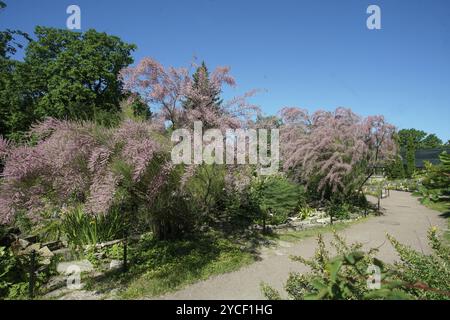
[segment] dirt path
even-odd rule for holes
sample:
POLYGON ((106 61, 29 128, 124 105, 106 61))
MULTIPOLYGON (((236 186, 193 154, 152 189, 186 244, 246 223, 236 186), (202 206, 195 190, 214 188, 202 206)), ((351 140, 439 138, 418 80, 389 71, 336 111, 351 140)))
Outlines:
MULTIPOLYGON (((303 272, 307 271, 305 267, 299 263, 292 262, 289 258, 290 255, 299 255, 305 257, 311 257, 316 247, 316 239, 309 238, 297 243, 280 242, 278 248, 268 249, 263 249, 261 253, 261 260, 238 271, 214 277, 187 287, 177 292, 163 296, 159 299, 186 299, 199 300, 204 299, 208 300, 223 299, 263 299, 260 289, 260 283, 264 281, 273 287, 281 291, 290 272, 294 271, 303 272)), ((442 231, 447 228, 446 221, 440 217, 438 212, 429 209, 423 206, 411 194, 400 192, 391 192, 391 196, 381 201, 385 214, 354 225, 341 232, 349 242, 359 241, 369 248, 380 247, 379 257, 386 262, 393 262, 396 258, 396 254, 390 243, 386 241, 386 233, 391 234, 401 242, 424 252, 429 252, 427 241, 427 232, 430 226, 438 226, 442 231)), ((326 234, 325 239, 330 240, 330 234, 326 234)))

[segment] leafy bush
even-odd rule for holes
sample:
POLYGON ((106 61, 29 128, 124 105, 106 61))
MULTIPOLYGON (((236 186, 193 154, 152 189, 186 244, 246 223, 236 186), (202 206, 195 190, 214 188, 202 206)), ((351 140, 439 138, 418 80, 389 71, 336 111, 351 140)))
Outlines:
MULTIPOLYGON (((10 248, 0 247, 0 298, 5 299, 25 299, 28 297, 29 289, 29 281, 30 259, 30 255, 15 255, 10 248)), ((38 256, 36 263, 36 268, 35 289, 38 292, 42 287, 56 271, 57 258, 52 258, 49 265, 44 266, 38 256)))
POLYGON ((431 228, 428 234, 429 243, 433 251, 432 254, 428 255, 418 252, 407 246, 400 243, 394 238, 389 236, 390 241, 396 250, 400 257, 401 261, 396 263, 395 266, 399 278, 407 284, 412 284, 404 287, 404 290, 413 296, 419 299, 450 299, 450 248, 443 245, 438 236, 436 228, 431 228))
POLYGON ((341 220, 350 218, 350 214, 352 209, 352 206, 348 203, 345 202, 343 203, 339 201, 329 201, 326 206, 326 212, 329 217, 330 217, 332 223, 335 220, 341 220))
MULTIPOLYGON (((450 253, 449 248, 443 246, 436 234, 436 228, 429 231, 429 238, 433 253, 429 255, 417 252, 406 246, 402 245, 392 237, 388 237, 402 260, 394 265, 386 264, 374 257, 378 249, 372 249, 367 252, 361 250, 363 244, 357 243, 349 245, 335 232, 332 245, 337 252, 337 256, 331 256, 321 235, 318 239, 318 247, 313 258, 309 260, 299 257, 291 257, 295 261, 301 262, 310 268, 312 272, 305 274, 291 273, 286 283, 285 288, 289 298, 294 300, 313 299, 323 300, 330 299, 355 299, 359 300, 366 299, 450 299, 450 267, 450 253), (371 274, 369 267, 374 266, 380 269, 380 288, 371 290, 368 285, 371 274)), ((280 293, 263 283, 262 290, 267 299, 281 299, 280 293)))
POLYGON ((435 202, 439 201, 441 197, 446 196, 450 196, 450 171, 448 168, 448 161, 449 155, 445 153, 440 154, 441 164, 436 165, 426 162, 425 165, 425 169, 420 175, 422 185, 418 190, 423 199, 426 199, 435 202))
POLYGON ((124 226, 122 214, 117 210, 113 210, 109 215, 103 216, 96 216, 86 214, 80 205, 63 216, 61 223, 61 228, 62 232, 67 238, 70 245, 79 248, 85 245, 90 245, 98 243, 122 238, 124 234, 124 226))
MULTIPOLYGON (((307 274, 291 273, 286 283, 285 288, 290 298, 295 300, 312 299, 326 300, 331 299, 363 299, 368 293, 367 287, 368 267, 371 263, 384 269, 382 262, 373 257, 377 250, 372 250, 366 253, 361 251, 362 245, 358 243, 349 245, 335 232, 332 245, 337 252, 338 256, 331 256, 321 235, 318 238, 318 247, 313 258, 309 260, 299 257, 292 257, 293 260, 303 263, 311 269, 311 272, 307 274)), ((281 297, 281 295, 263 284, 263 292, 265 292, 267 298, 281 297)), ((388 277, 388 273, 384 273, 384 280, 388 277)))
POLYGON ((15 269, 18 261, 10 249, 6 249, 5 247, 0 247, 0 297, 8 296, 10 290, 19 275, 15 269))
POLYGON ((293 214, 298 207, 300 202, 302 199, 302 194, 299 186, 291 182, 282 176, 271 176, 267 177, 257 177, 252 181, 250 195, 252 200, 256 205, 260 212, 262 221, 271 224, 281 224, 286 222, 290 214, 293 214))
POLYGON ((94 245, 87 245, 83 252, 84 256, 95 268, 100 269, 109 263, 113 260, 118 260, 123 261, 124 255, 124 248, 123 243, 116 243, 111 246, 100 248, 94 245))

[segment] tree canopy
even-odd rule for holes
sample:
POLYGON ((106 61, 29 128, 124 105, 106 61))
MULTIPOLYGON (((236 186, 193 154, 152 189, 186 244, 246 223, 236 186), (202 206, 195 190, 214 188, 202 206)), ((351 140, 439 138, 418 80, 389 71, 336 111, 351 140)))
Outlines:
POLYGON ((400 146, 402 149, 407 147, 410 142, 409 139, 412 138, 412 144, 415 150, 421 149, 425 149, 436 148, 443 146, 443 141, 434 134, 430 134, 424 131, 415 129, 403 129, 398 132, 400 146))
POLYGON ((91 30, 83 33, 44 27, 36 27, 35 32, 36 39, 30 42, 25 51, 24 62, 13 61, 5 71, 7 73, 0 88, 0 111, 3 120, 0 134, 10 136, 11 134, 28 130, 33 122, 50 117, 61 119, 73 119, 94 120, 104 122, 110 121, 112 116, 119 111, 119 102, 124 96, 122 89, 122 84, 118 77, 120 70, 132 63, 131 52, 135 49, 134 45, 125 43, 117 37, 91 30))

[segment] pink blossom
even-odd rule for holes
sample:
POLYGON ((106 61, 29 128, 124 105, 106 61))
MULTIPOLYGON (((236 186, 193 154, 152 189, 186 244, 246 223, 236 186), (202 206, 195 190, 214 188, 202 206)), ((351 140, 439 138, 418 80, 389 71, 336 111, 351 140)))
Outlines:
POLYGON ((364 120, 349 109, 338 108, 333 112, 318 110, 310 116, 306 110, 295 108, 285 108, 280 112, 283 122, 280 134, 282 155, 284 164, 284 170, 291 172, 296 177, 309 184, 313 177, 320 176, 318 190, 324 192, 326 188, 330 187, 332 192, 348 192, 352 190, 346 190, 349 184, 346 180, 351 179, 353 183, 357 185, 358 176, 349 177, 355 172, 356 168, 363 166, 367 168, 366 172, 362 172, 362 176, 372 173, 373 168, 393 155, 393 142, 392 138, 395 128, 386 122, 382 116, 369 117, 364 120))

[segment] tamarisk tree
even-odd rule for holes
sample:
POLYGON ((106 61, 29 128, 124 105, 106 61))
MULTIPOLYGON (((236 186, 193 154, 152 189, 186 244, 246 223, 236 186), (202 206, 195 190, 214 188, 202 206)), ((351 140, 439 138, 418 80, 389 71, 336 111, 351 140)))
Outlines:
POLYGON ((173 128, 188 127, 195 121, 202 121, 204 127, 217 128, 238 128, 251 117, 260 112, 259 108, 249 103, 248 99, 257 92, 254 90, 225 102, 220 101, 218 95, 226 85, 234 87, 236 84, 235 79, 231 76, 229 67, 217 67, 213 72, 209 73, 204 65, 197 67, 197 71, 192 77, 188 68, 163 67, 160 63, 151 58, 144 58, 134 67, 127 67, 121 71, 121 78, 124 84, 124 90, 133 93, 139 94, 144 101, 157 107, 158 112, 156 116, 162 117, 166 121, 170 123, 173 128))
POLYGON ((63 211, 81 203, 88 214, 107 215, 113 207, 119 208, 124 214, 136 210, 140 206, 151 208, 158 194, 163 190, 173 170, 173 166, 168 159, 168 144, 161 133, 155 130, 155 126, 150 122, 125 121, 117 128, 106 128, 90 122, 77 122, 58 120, 50 118, 33 127, 30 134, 38 140, 34 146, 13 146, 4 139, 0 139, 0 157, 4 159, 4 167, 0 188, 0 222, 4 224, 13 222, 18 214, 23 213, 32 220, 39 220, 43 212, 50 210, 63 211))
POLYGON ((283 121, 281 129, 281 149, 284 169, 306 183, 309 188, 316 188, 322 199, 330 199, 332 195, 337 193, 347 196, 360 189, 365 182, 373 175, 376 168, 382 165, 384 161, 394 155, 395 147, 392 137, 395 130, 394 126, 388 124, 382 116, 372 116, 365 118, 358 116, 349 109, 339 108, 334 111, 317 111, 310 115, 306 110, 295 108, 283 108, 280 114, 283 121))

